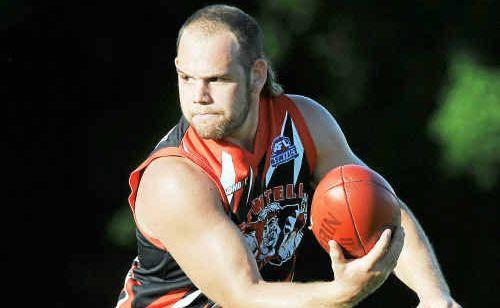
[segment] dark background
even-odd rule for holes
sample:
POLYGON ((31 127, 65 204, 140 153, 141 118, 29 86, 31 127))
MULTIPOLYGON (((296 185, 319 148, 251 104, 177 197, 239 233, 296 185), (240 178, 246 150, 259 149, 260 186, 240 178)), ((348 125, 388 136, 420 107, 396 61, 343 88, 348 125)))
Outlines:
MULTIPOLYGON (((2 2, 1 22, 2 40, 1 57, 7 83, 1 84, 8 110, 4 114, 8 139, 4 162, 7 199, 4 204, 4 280, 9 286, 7 299, 30 305, 41 302, 50 307, 112 307, 122 286, 124 277, 135 254, 135 246, 116 242, 109 234, 110 222, 119 210, 127 207, 128 175, 176 121, 180 113, 176 96, 176 83, 174 65, 176 32, 187 16, 208 1, 188 1, 182 4, 165 1, 123 2, 46 1, 41 4, 8 0, 2 2)), ((386 5, 356 1, 348 5, 326 1, 229 1, 271 26, 264 28, 276 31, 277 45, 269 48, 279 79, 287 92, 307 95, 323 103, 336 117, 355 152, 367 163, 386 177, 412 209, 431 239, 454 296, 464 307, 486 307, 499 305, 495 284, 498 280, 498 229, 496 225, 498 185, 481 190, 473 179, 465 175, 449 176, 440 169, 440 146, 428 134, 427 125, 439 102, 439 96, 447 81, 450 51, 457 46, 466 46, 477 54, 485 66, 498 69, 499 42, 498 1, 424 1, 386 5), (294 15, 280 12, 287 4, 295 6, 294 15), (324 47, 311 50, 312 41, 324 47)), ((393 278, 363 303, 363 307, 414 307, 418 299, 403 285, 393 278)), ((309 264, 307 270, 319 276, 330 270, 309 264)))

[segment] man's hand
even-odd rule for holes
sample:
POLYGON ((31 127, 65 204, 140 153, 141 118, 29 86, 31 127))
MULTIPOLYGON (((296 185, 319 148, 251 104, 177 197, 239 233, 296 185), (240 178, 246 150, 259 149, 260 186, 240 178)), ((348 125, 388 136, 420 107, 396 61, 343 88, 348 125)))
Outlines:
POLYGON ((341 248, 335 241, 330 241, 330 256, 335 277, 335 281, 339 283, 352 300, 351 304, 355 305, 379 288, 391 273, 396 265, 403 246, 404 238, 403 231, 401 227, 397 228, 391 242, 391 230, 387 229, 383 232, 380 238, 376 244, 366 256, 356 259, 349 260, 345 258, 341 248))

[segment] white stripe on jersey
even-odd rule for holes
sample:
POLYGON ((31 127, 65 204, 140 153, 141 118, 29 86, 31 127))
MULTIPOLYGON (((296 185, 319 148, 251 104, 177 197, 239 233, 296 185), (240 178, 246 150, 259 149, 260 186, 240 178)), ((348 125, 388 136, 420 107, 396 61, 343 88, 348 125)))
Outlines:
MULTIPOLYGON (((267 189, 270 180, 274 172, 275 168, 270 164, 268 169, 266 173, 266 181, 265 186, 267 189)), ((281 130, 281 132, 280 136, 283 136, 284 131, 286 123, 288 116, 288 111, 286 111, 281 130)))
POLYGON ((293 184, 295 185, 302 165, 304 152, 304 148, 297 130, 293 121, 294 120, 291 121, 293 133, 293 141, 298 154, 298 155, 299 156, 294 159, 294 180, 293 184))
POLYGON ((172 308, 181 308, 186 307, 190 304, 200 295, 201 295, 201 290, 198 290, 191 293, 180 300, 173 305, 172 308))
POLYGON ((227 200, 230 204, 233 197, 233 192, 231 189, 235 184, 236 177, 234 165, 232 157, 228 152, 222 151, 221 164, 222 162, 222 170, 220 178, 220 181, 226 193, 227 200), (231 192, 228 194, 229 190, 231 192))
POLYGON ((160 143, 168 139, 169 135, 174 131, 175 128, 176 130, 177 126, 176 124, 172 129, 170 129, 168 133, 159 141, 155 147, 155 150, 160 144, 160 143))

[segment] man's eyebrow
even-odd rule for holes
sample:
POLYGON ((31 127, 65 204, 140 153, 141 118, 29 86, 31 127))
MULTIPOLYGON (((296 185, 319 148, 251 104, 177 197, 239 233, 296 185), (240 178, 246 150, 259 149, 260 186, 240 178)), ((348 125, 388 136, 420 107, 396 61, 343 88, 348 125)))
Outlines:
POLYGON ((209 79, 218 77, 218 78, 222 77, 226 77, 230 76, 230 73, 228 72, 223 71, 225 72, 216 73, 204 76, 192 76, 189 74, 177 68, 177 73, 180 74, 185 75, 183 76, 194 77, 204 79, 209 79))
POLYGON ((188 74, 177 68, 176 69, 177 73, 183 74, 184 75, 188 75, 188 74))

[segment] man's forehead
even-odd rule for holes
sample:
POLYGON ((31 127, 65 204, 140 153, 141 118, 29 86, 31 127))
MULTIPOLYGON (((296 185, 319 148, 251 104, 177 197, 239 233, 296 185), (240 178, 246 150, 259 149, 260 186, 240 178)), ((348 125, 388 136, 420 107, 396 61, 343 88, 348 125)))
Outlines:
POLYGON ((216 30, 208 30, 202 27, 192 26, 188 26, 182 33, 180 39, 178 49, 178 53, 182 49, 188 47, 202 47, 200 46, 216 48, 218 47, 221 50, 226 49, 232 53, 232 54, 238 52, 239 45, 235 36, 232 32, 227 29, 223 28, 216 30))
POLYGON ((238 45, 234 36, 230 31, 219 31, 210 33, 196 28, 192 29, 187 28, 183 33, 179 42, 176 65, 178 69, 186 73, 207 74, 227 73, 231 69, 239 64, 238 59, 238 45))

